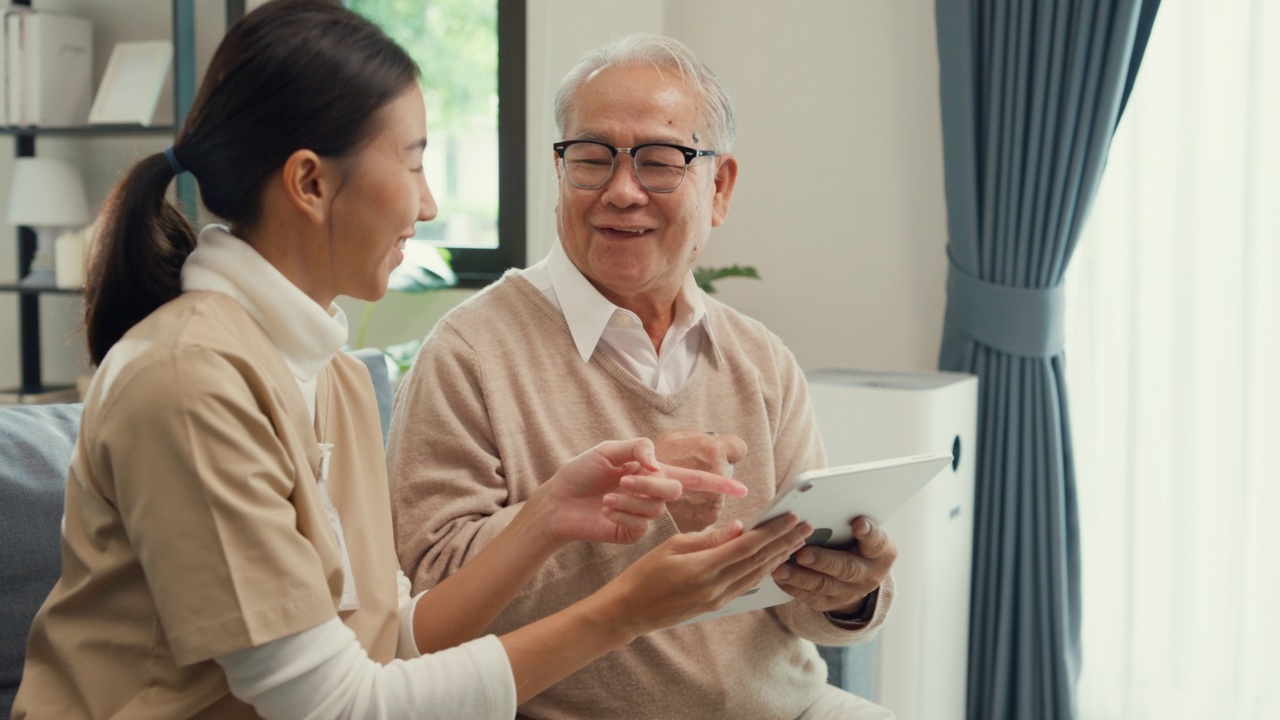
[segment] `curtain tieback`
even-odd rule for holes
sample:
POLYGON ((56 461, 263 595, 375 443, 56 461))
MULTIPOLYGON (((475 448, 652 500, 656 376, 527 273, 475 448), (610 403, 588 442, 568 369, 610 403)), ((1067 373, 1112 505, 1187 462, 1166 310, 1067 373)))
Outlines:
POLYGON ((947 315, 972 339, 995 350, 1019 356, 1046 358, 1062 354, 1064 342, 1063 334, 1065 297, 1062 284, 1048 288, 1022 288, 989 283, 971 275, 950 260, 947 284, 947 315))

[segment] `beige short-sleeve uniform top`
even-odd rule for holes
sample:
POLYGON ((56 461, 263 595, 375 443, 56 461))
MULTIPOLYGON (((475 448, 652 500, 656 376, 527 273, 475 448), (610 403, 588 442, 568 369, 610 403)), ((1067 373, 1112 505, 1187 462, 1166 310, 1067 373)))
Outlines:
POLYGON ((253 710, 230 695, 216 657, 315 627, 335 616, 344 583, 342 558, 317 485, 321 454, 317 443, 333 443, 328 480, 330 499, 340 515, 358 593, 359 609, 340 614, 376 662, 393 660, 398 631, 395 554, 376 400, 364 366, 341 353, 318 374, 315 423, 285 362, 264 331, 233 297, 213 292, 189 292, 167 304, 132 329, 108 354, 90 386, 68 477, 65 526, 61 542, 62 576, 34 620, 13 717, 254 717, 253 710))

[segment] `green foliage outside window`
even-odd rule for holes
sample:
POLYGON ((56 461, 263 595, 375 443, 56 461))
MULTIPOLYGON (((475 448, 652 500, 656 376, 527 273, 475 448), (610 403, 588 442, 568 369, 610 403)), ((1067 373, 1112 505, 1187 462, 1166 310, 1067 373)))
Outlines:
POLYGON ((460 174, 477 172, 477 158, 460 147, 464 140, 479 132, 491 134, 494 149, 497 142, 498 67, 497 0, 346 0, 349 8, 373 21, 408 52, 422 71, 420 83, 426 103, 429 146, 428 155, 437 154, 443 158, 443 171, 427 174, 440 209, 437 221, 419 226, 418 237, 442 242, 457 236, 448 230, 451 223, 459 222, 481 231, 477 238, 480 243, 495 243, 498 206, 496 153, 491 173, 493 188, 492 198, 463 197, 460 174))
POLYGON ((379 25, 389 36, 406 49, 422 71, 422 86, 427 102, 429 124, 446 132, 470 127, 476 120, 492 119, 497 96, 497 3, 493 0, 348 0, 349 7, 379 25))

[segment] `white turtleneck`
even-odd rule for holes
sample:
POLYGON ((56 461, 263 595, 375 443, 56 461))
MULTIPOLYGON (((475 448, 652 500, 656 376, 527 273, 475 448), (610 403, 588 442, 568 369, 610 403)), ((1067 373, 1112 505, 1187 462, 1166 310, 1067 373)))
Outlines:
POLYGON ((199 234, 196 248, 183 266, 181 278, 183 291, 200 290, 217 291, 234 297, 262 327, 280 352, 301 389, 313 422, 315 417, 316 374, 329 363, 347 340, 348 328, 345 314, 337 304, 331 302, 327 309, 321 307, 248 244, 230 233, 224 226, 210 225, 199 234))

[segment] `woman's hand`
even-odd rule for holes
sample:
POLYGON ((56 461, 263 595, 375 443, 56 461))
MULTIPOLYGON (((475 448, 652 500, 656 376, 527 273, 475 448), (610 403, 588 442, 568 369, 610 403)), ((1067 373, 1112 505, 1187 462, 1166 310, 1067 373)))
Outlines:
POLYGON ((534 510, 554 539, 561 541, 579 540, 593 542, 635 543, 647 533, 650 521, 659 517, 666 511, 666 503, 679 499, 686 490, 743 497, 748 493, 746 487, 737 481, 707 472, 665 465, 657 461, 652 441, 645 437, 633 440, 605 442, 566 462, 552 478, 538 488, 528 502, 528 508, 534 510))
POLYGON ((798 524, 794 515, 787 514, 744 533, 739 521, 717 529, 674 536, 645 555, 596 594, 616 622, 629 629, 637 636, 656 629, 672 626, 702 613, 715 610, 760 582, 804 544, 813 529, 807 524, 798 524))
POLYGON ((501 636, 516 682, 518 702, 522 703, 603 654, 624 645, 647 632, 680 623, 699 614, 719 608, 760 581, 798 548, 812 531, 808 524, 797 526, 796 516, 788 514, 745 533, 737 520, 727 527, 696 533, 680 533, 648 552, 603 588, 567 608, 501 636))

